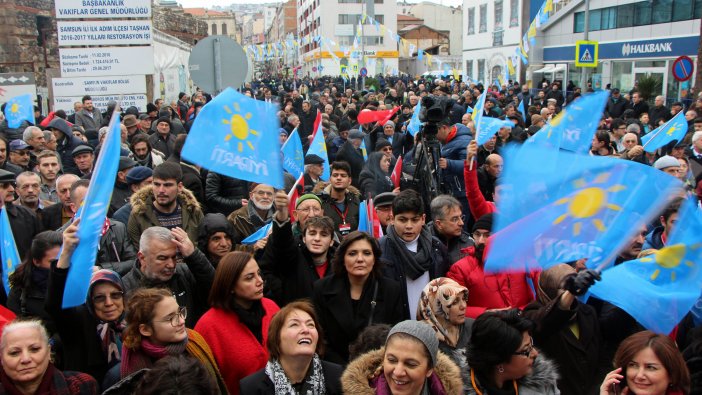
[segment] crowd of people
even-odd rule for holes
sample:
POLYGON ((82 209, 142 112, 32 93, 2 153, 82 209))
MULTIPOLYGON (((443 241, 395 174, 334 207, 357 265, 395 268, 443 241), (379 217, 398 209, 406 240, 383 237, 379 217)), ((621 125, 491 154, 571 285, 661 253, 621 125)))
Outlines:
MULTIPOLYGON (((296 129, 305 151, 310 145, 318 112, 329 156, 306 155, 303 186, 295 186, 299 174, 285 174, 285 189, 211 172, 179 155, 200 112, 212 96, 199 91, 191 96, 182 93, 169 104, 159 98, 142 112, 132 106, 121 111, 121 152, 111 202, 104 222, 87 298, 81 307, 61 307, 81 220, 75 216, 87 193, 116 102, 102 114, 85 95, 72 114, 56 111, 13 129, 0 122, 0 205, 6 211, 22 263, 9 277, 10 288, 0 302, 18 317, 4 326, 0 343, 0 394, 145 394, 168 393, 209 394, 465 394, 664 395, 702 393, 702 301, 698 303, 670 334, 648 332, 630 314, 599 298, 579 299, 598 278, 580 259, 536 272, 489 273, 483 270, 499 198, 504 146, 525 141, 582 94, 574 85, 564 92, 561 81, 545 81, 536 89, 510 82, 503 86, 486 86, 443 79, 386 77, 367 89, 348 88, 340 78, 282 80, 269 78, 246 84, 239 90, 252 98, 278 105, 281 146, 296 129), (407 129, 419 102, 429 95, 450 98, 445 118, 436 123, 441 157, 432 164, 441 190, 429 202, 413 177, 423 151, 422 131, 415 136, 407 129), (513 122, 481 146, 476 145, 472 109, 482 93, 487 93, 483 115, 513 122), (361 202, 371 197, 382 237, 359 231, 361 202), (387 122, 358 123, 360 112, 396 110, 387 122), (268 223, 270 233, 250 244, 246 239, 268 223), (400 186, 391 175, 401 157, 400 186), (325 162, 330 167, 330 180, 322 180, 325 162), (298 199, 289 203, 291 188, 298 188, 298 199)), ((686 107, 657 96, 651 106, 636 88, 626 94, 613 87, 589 153, 647 164, 684 182, 687 195, 702 198, 702 96, 686 107), (686 137, 653 153, 645 153, 640 139, 683 110, 690 125, 686 137)), ((677 220, 682 199, 675 199, 652 225, 635 236, 619 254, 616 265, 664 247, 677 220)))

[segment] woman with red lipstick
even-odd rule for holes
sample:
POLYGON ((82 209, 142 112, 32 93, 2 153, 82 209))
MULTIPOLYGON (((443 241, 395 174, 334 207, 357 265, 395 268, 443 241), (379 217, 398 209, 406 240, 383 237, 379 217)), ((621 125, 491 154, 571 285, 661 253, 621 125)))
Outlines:
POLYGON ((168 289, 144 288, 135 291, 130 297, 126 307, 127 312, 126 319, 128 324, 123 333, 122 360, 119 371, 122 381, 111 388, 112 393, 130 393, 127 389, 137 385, 146 369, 152 368, 157 361, 167 356, 185 355, 198 359, 208 372, 211 379, 220 389, 221 393, 226 393, 226 388, 210 348, 200 334, 185 327, 185 320, 187 316, 187 308, 179 306, 175 298, 168 289))
POLYGON ((200 333, 209 345, 220 368, 228 391, 232 394, 239 394, 240 380, 264 367, 269 359, 268 351, 265 346, 268 338, 269 328, 272 317, 280 308, 271 300, 263 297, 263 280, 257 263, 249 253, 237 251, 229 253, 222 257, 217 267, 209 298, 210 309, 205 313, 195 326, 195 330, 200 333))
POLYGON ((307 301, 297 301, 284 306, 273 318, 270 324, 267 345, 270 358, 265 368, 241 380, 240 393, 250 395, 283 394, 304 394, 327 395, 341 394, 340 377, 344 369, 339 365, 320 360, 325 348, 320 338, 322 333, 312 304, 307 301))
POLYGON ((614 365, 618 367, 606 376, 600 388, 600 395, 688 395, 690 391, 690 375, 684 359, 673 341, 669 337, 648 331, 642 331, 628 337, 621 343, 614 357, 614 365))

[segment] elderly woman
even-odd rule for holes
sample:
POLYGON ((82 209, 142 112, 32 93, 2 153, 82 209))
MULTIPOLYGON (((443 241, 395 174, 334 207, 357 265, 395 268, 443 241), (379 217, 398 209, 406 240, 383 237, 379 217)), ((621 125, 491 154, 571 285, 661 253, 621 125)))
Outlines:
POLYGON ((395 188, 391 178, 391 171, 390 166, 392 158, 382 152, 374 152, 369 155, 368 160, 360 174, 360 189, 364 199, 369 193, 372 197, 385 192, 393 192, 395 188))
POLYGON ((355 359, 348 367, 342 377, 342 387, 345 394, 366 395, 376 394, 409 395, 446 395, 461 394, 463 389, 458 367, 445 355, 438 350, 439 342, 434 331, 429 325, 419 321, 402 321, 390 330, 384 348, 371 351, 355 359))
POLYGON ((324 347, 320 340, 321 330, 312 305, 306 301, 296 301, 287 305, 275 314, 270 324, 267 345, 270 358, 265 368, 243 379, 240 385, 240 393, 256 395, 273 394, 311 394, 320 395, 341 394, 340 377, 343 371, 342 367, 336 364, 322 361, 320 356, 324 347))
POLYGON ((472 395, 516 394, 523 395, 556 395, 560 393, 557 387, 558 374, 555 365, 541 356, 533 344, 531 334, 533 322, 523 317, 518 309, 482 313, 473 323, 471 339, 468 349, 468 373, 472 384, 465 393, 472 395))
POLYGON ((185 320, 187 316, 187 308, 179 306, 175 298, 168 289, 143 288, 135 291, 129 298, 126 317, 128 324, 123 335, 123 345, 122 349, 123 359, 120 366, 120 377, 124 379, 139 370, 152 368, 157 361, 167 356, 176 356, 185 355, 196 359, 203 365, 222 392, 226 394, 226 388, 209 346, 198 333, 185 327, 185 320))
POLYGON ((60 232, 52 231, 46 231, 38 234, 32 241, 31 247, 22 263, 9 277, 11 288, 8 298, 7 307, 20 317, 34 317, 41 318, 46 324, 51 335, 56 331, 53 322, 44 309, 49 275, 52 260, 56 259, 62 244, 62 236, 60 232))
POLYGON ((227 389, 231 394, 239 394, 240 380, 265 366, 269 356, 265 346, 269 331, 270 321, 279 308, 272 300, 263 297, 263 282, 257 262, 248 253, 237 251, 227 254, 220 260, 209 296, 209 303, 211 307, 196 324, 195 330, 201 333, 210 346, 218 365, 221 369, 227 389))
POLYGON ((675 344, 669 337, 649 331, 642 331, 628 337, 622 342, 616 352, 613 365, 617 368, 606 376, 600 387, 600 395, 628 394, 633 395, 690 395, 690 374, 683 358, 675 344))
POLYGON ((72 255, 78 243, 77 226, 80 220, 76 220, 63 232, 63 250, 55 267, 51 269, 49 276, 45 309, 52 318, 60 335, 63 347, 62 360, 64 369, 88 373, 101 383, 107 371, 117 365, 121 359, 121 344, 122 332, 126 324, 124 320, 124 289, 121 279, 117 273, 104 269, 94 272, 91 278, 86 303, 80 306, 66 309, 61 308, 72 255))
MULTIPOLYGON (((463 371, 467 365, 466 354, 471 335, 472 324, 474 320, 465 316, 468 296, 468 289, 460 285, 450 278, 440 277, 429 282, 421 293, 417 314, 418 319, 430 325, 435 332, 438 340, 440 350, 450 357, 463 371)), ((466 375, 463 379, 464 388, 471 383, 466 375)))
POLYGON ((84 395, 99 394, 97 382, 87 374, 67 371, 60 371, 51 363, 49 342, 46 330, 38 320, 14 321, 4 327, 0 341, 0 348, 2 367, 0 371, 0 394, 79 394, 84 395))
POLYGON ((313 301, 321 326, 325 329, 328 360, 344 365, 348 363, 350 344, 366 326, 376 323, 394 324, 405 318, 400 285, 393 280, 385 277, 381 274, 380 256, 381 252, 376 240, 365 232, 354 231, 349 234, 340 245, 332 261, 333 275, 322 278, 314 284, 313 301))

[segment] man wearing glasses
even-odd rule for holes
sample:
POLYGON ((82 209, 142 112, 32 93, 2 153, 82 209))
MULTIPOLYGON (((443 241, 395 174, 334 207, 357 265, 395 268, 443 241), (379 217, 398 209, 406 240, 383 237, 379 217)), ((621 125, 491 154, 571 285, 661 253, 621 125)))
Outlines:
POLYGON ((432 233, 432 235, 442 241, 447 248, 449 263, 452 264, 467 254, 461 251, 466 248, 474 245, 469 233, 463 230, 464 226, 465 216, 462 211, 461 203, 455 198, 449 195, 439 195, 431 201, 430 207, 432 219, 432 222, 427 225, 432 233))
POLYGON ((29 167, 30 159, 30 151, 31 147, 22 140, 17 139, 10 142, 10 163, 14 164, 18 166, 24 171, 32 171, 29 167))
POLYGON ((241 241, 245 239, 272 220, 274 213, 274 204, 275 189, 270 185, 254 183, 249 183, 249 197, 248 204, 231 213, 227 218, 232 224, 235 230, 235 240, 232 240, 236 250, 245 250, 251 252, 255 252, 263 249, 266 245, 267 237, 258 241, 252 246, 241 244, 241 241))

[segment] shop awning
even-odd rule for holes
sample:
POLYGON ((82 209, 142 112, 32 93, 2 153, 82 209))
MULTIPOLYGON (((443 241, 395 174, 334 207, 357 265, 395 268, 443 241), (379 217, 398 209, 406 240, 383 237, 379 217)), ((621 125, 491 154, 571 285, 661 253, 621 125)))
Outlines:
POLYGON ((566 69, 564 65, 546 65, 546 66, 540 69, 533 71, 533 73, 553 73, 563 71, 566 69))

